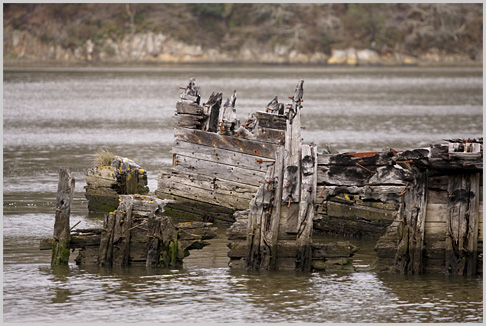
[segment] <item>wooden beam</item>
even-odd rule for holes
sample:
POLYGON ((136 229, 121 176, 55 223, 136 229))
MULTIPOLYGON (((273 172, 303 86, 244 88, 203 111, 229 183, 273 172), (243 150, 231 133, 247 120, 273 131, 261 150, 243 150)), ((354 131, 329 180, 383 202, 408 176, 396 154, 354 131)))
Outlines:
POLYGON ((230 150, 233 151, 273 159, 275 156, 275 152, 278 148, 278 145, 272 143, 255 140, 242 139, 237 137, 221 135, 210 132, 205 132, 205 131, 182 128, 175 128, 174 133, 175 139, 197 144, 230 150))
POLYGON ((71 204, 74 196, 75 186, 75 180, 70 170, 64 167, 61 167, 59 173, 59 179, 56 200, 56 205, 55 220, 53 236, 51 265, 68 265, 70 253, 69 247, 70 237, 70 216, 71 204))

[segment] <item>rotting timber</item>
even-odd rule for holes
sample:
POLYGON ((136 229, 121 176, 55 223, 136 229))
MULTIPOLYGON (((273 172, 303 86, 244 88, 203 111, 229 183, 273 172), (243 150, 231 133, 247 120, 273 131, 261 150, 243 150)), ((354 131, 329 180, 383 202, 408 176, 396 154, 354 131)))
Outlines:
MULTIPOLYGON (((134 194, 136 195, 121 195, 119 204, 116 211, 105 214, 103 228, 79 229, 69 230, 69 216, 61 213, 60 218, 67 227, 62 228, 69 237, 63 236, 61 243, 69 258, 69 250, 79 249, 75 262, 79 265, 93 265, 103 267, 143 266, 152 267, 160 267, 181 266, 183 258, 189 256, 189 250, 200 249, 209 244, 204 240, 214 238, 216 234, 216 228, 211 223, 197 222, 186 222, 174 224, 171 218, 162 214, 165 201, 149 196, 134 194)), ((58 220, 56 212, 56 223, 54 238, 41 239, 40 250, 53 249, 53 260, 59 243, 58 220)), ((67 260, 63 259, 63 263, 67 264, 67 260)), ((66 191, 62 190, 61 194, 66 191)))
POLYGON ((230 266, 254 269, 326 269, 334 261, 348 261, 357 248, 348 243, 337 243, 329 250, 312 243, 312 232, 334 233, 344 235, 377 237, 377 269, 412 274, 435 271, 456 274, 473 274, 482 272, 482 139, 461 139, 447 140, 449 144, 433 144, 429 148, 400 151, 385 148, 381 152, 337 153, 327 148, 320 155, 314 145, 303 145, 300 133, 300 110, 302 106, 303 87, 298 85, 291 104, 279 103, 276 96, 267 106, 264 112, 254 112, 245 123, 240 123, 235 114, 236 92, 222 105, 222 93, 212 93, 207 102, 202 104, 200 90, 192 78, 176 106, 173 155, 173 166, 160 170, 156 194, 159 198, 173 199, 174 203, 168 204, 170 213, 191 214, 205 220, 217 219, 234 223, 228 231, 230 266))

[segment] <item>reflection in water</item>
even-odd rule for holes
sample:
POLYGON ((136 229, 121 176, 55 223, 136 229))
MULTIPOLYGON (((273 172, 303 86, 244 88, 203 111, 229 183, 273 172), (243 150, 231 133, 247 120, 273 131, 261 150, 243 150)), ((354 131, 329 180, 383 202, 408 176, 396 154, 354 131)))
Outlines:
MULTIPOLYGON (((304 139, 321 147, 328 142, 340 151, 373 151, 388 146, 398 150, 426 146, 446 138, 482 136, 482 70, 474 68, 346 68, 255 66, 201 66, 191 65, 142 68, 74 68, 4 69, 3 136, 3 232, 3 295, 4 321, 13 322, 291 322, 482 322, 482 279, 438 275, 408 276, 377 274, 371 268, 375 261, 374 240, 348 239, 361 249, 354 257, 356 272, 325 273, 266 272, 252 273, 228 269, 226 226, 220 226, 217 238, 208 241, 212 244, 199 251, 192 251, 181 269, 110 268, 82 267, 71 264, 66 268, 50 268, 50 251, 38 251, 40 238, 52 236, 59 166, 70 166, 76 179, 76 190, 71 213, 71 226, 81 220, 80 228, 102 227, 103 215, 88 214, 84 190, 84 175, 97 149, 104 148, 134 160, 147 170, 150 191, 155 191, 158 168, 171 164, 173 116, 179 86, 185 85, 190 77, 196 77, 204 100, 214 90, 228 96, 235 88, 238 92, 237 115, 242 121, 253 111, 260 110, 276 95, 281 100, 292 94, 298 79, 305 79, 305 99, 302 118, 304 139)), ((318 241, 343 240, 335 237, 324 237, 318 241)))

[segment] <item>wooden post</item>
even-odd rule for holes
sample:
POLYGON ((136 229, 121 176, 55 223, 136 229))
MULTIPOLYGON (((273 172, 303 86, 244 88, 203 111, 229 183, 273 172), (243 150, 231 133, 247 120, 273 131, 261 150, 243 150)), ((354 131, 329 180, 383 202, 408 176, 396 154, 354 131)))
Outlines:
POLYGON ((160 255, 160 249, 161 245, 160 244, 162 240, 161 235, 161 223, 162 219, 160 217, 156 217, 154 213, 151 213, 148 217, 147 227, 148 229, 147 253, 146 264, 147 267, 159 265, 160 255))
POLYGON ((297 248, 296 269, 304 271, 310 271, 312 267, 312 236, 313 222, 315 207, 317 184, 317 151, 316 147, 313 143, 312 145, 302 145, 302 165, 301 169, 302 173, 301 178, 302 182, 301 187, 301 191, 299 207, 298 224, 298 228, 296 242, 297 248))
POLYGON ((445 259, 445 263, 446 273, 458 275, 475 275, 477 268, 477 248, 478 236, 479 214, 479 194, 480 174, 477 173, 473 174, 462 174, 449 176, 448 187, 449 200, 447 210, 448 210, 445 259))
POLYGON ((106 214, 105 213, 105 218, 103 230, 100 241, 99 260, 98 262, 99 266, 112 266, 113 250, 113 242, 115 223, 115 213, 111 212, 106 214))
POLYGON ((55 221, 53 239, 51 265, 67 265, 69 261, 70 251, 69 252, 70 232, 70 211, 75 189, 75 180, 70 171, 66 167, 61 167, 59 173, 59 178, 56 205, 55 221))
POLYGON ((263 256, 260 268, 266 270, 274 270, 276 267, 278 234, 279 228, 281 209, 281 202, 283 179, 283 170, 284 148, 280 147, 276 153, 274 178, 272 186, 275 190, 275 196, 270 217, 262 224, 262 234, 261 251, 263 256))
POLYGON ((400 224, 398 233, 399 237, 399 241, 395 258, 395 268, 397 272, 404 274, 418 274, 422 272, 423 266, 424 233, 425 224, 428 181, 426 172, 418 172, 411 185, 406 190, 402 197, 402 203, 400 209, 400 224))
POLYGON ((301 149, 302 144, 301 131, 300 112, 303 93, 303 79, 297 85, 294 93, 292 106, 289 112, 289 116, 287 122, 287 126, 285 142, 285 152, 283 185, 282 200, 284 203, 288 203, 288 219, 286 229, 286 233, 296 233, 297 229, 298 209, 292 209, 291 203, 300 202, 300 171, 301 149))
POLYGON ((132 225, 132 213, 133 199, 131 195, 122 196, 122 201, 116 210, 114 231, 113 242, 113 266, 127 266, 129 262, 130 246, 130 229, 132 225))
POLYGON ((247 248, 246 263, 246 268, 252 270, 259 270, 262 262, 262 251, 261 253, 262 245, 262 221, 266 220, 271 213, 274 199, 274 186, 272 185, 274 181, 275 167, 273 165, 268 167, 265 177, 265 181, 258 189, 256 196, 250 201, 250 211, 248 223, 247 248))

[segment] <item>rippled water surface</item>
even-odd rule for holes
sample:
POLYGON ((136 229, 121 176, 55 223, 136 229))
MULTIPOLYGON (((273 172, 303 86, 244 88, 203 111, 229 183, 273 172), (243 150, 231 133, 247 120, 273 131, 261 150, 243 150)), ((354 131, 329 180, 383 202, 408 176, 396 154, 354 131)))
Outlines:
POLYGON ((172 120, 180 86, 185 86, 190 77, 195 77, 202 90, 203 102, 215 90, 227 97, 236 89, 238 94, 237 113, 242 121, 251 112, 262 109, 276 95, 281 101, 292 95, 297 81, 304 78, 303 136, 306 142, 315 142, 321 149, 327 142, 340 151, 371 151, 390 146, 398 150, 422 147, 449 138, 482 136, 483 104, 482 69, 475 68, 340 68, 261 66, 156 66, 139 68, 4 68, 3 91, 3 316, 5 322, 92 322, 96 321, 215 322, 483 322, 482 278, 456 277, 441 275, 402 276, 376 273, 370 269, 375 259, 373 248, 375 240, 351 239, 360 249, 355 258, 356 271, 335 273, 249 273, 229 269, 224 225, 219 225, 219 236, 201 251, 192 251, 181 269, 148 270, 144 268, 109 269, 79 267, 72 263, 67 267, 51 269, 49 251, 38 251, 39 239, 52 235, 59 166, 67 166, 75 173, 76 189, 71 216, 72 225, 80 221, 82 229, 102 225, 102 215, 89 214, 84 196, 84 173, 91 164, 94 152, 101 147, 133 159, 148 171, 150 191, 155 191, 157 171, 162 166, 171 164, 172 120))

